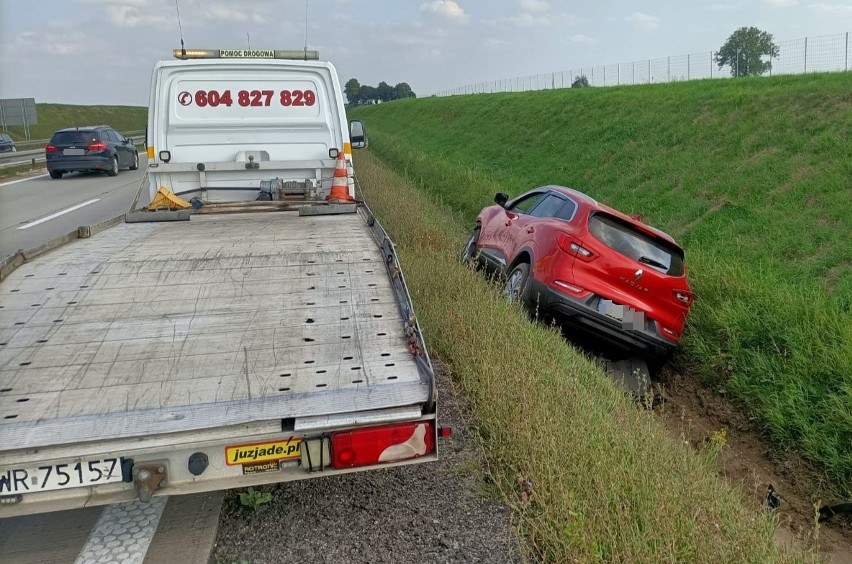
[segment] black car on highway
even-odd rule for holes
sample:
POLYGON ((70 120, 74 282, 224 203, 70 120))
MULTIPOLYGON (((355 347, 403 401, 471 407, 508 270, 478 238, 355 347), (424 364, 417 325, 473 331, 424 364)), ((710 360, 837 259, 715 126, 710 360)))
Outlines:
POLYGON ((104 171, 110 176, 116 176, 121 168, 137 171, 139 164, 138 153, 131 139, 126 138, 109 126, 108 125, 69 128, 56 131, 45 148, 46 164, 51 178, 60 179, 65 173, 79 171, 104 171))
POLYGON ((0 134, 0 153, 7 152, 13 152, 17 151, 16 145, 13 139, 7 134, 0 134))

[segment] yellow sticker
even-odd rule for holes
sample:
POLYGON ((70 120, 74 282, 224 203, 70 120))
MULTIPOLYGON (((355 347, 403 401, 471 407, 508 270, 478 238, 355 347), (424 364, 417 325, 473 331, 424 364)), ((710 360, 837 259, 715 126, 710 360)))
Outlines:
POLYGON ((225 452, 226 464, 230 466, 291 459, 301 457, 300 448, 301 439, 292 438, 283 440, 239 445, 227 446, 225 452))

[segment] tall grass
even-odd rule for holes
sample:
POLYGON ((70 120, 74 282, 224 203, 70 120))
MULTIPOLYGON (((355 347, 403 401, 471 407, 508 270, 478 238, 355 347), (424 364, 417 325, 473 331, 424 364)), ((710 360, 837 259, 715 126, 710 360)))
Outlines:
POLYGON ((537 185, 558 184, 574 187, 673 234, 686 249, 690 281, 697 296, 683 343, 684 359, 702 375, 739 396, 772 439, 778 454, 793 448, 822 469, 836 493, 852 495, 852 192, 852 73, 595 89, 567 90, 411 100, 358 109, 352 116, 366 121, 373 150, 438 203, 450 209, 456 225, 471 226, 478 211, 500 190, 514 195, 537 185))
POLYGON ((506 500, 514 507, 530 558, 550 562, 771 562, 802 561, 802 555, 780 551, 773 541, 774 520, 760 509, 757 502, 746 508, 738 494, 715 475, 714 460, 720 445, 712 442, 697 456, 688 445, 668 439, 650 412, 635 406, 604 374, 599 367, 565 344, 558 333, 530 322, 523 312, 511 306, 480 275, 460 264, 456 257, 465 235, 456 222, 407 180, 383 167, 370 152, 357 155, 358 178, 371 207, 396 241, 418 315, 431 350, 447 362, 469 398, 488 453, 491 474, 506 500))

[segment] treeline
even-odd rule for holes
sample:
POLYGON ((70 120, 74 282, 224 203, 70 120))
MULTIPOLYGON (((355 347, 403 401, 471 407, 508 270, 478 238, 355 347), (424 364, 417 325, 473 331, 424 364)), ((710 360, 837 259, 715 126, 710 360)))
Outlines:
POLYGON ((395 86, 391 86, 382 80, 376 87, 366 85, 361 85, 357 79, 352 78, 345 83, 344 92, 350 105, 355 106, 374 104, 394 100, 408 98, 416 98, 416 95, 408 84, 404 82, 400 83, 395 86))

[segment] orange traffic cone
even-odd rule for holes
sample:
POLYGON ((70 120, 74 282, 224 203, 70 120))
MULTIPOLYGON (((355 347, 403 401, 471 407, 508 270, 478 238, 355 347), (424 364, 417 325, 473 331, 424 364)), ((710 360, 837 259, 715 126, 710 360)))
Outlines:
POLYGON ((325 200, 336 203, 352 203, 356 200, 349 194, 348 176, 347 171, 347 163, 344 152, 340 150, 334 173, 330 192, 325 200))

